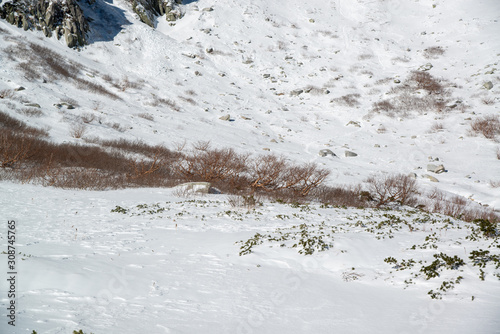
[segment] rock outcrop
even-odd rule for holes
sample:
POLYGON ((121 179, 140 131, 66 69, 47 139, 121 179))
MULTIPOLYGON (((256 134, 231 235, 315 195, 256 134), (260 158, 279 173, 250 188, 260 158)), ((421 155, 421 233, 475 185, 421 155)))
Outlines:
POLYGON ((174 21, 182 17, 182 13, 177 7, 177 5, 181 4, 183 0, 131 0, 132 7, 134 11, 139 17, 141 21, 154 28, 155 24, 154 23, 156 16, 161 16, 165 15, 167 21, 174 21))
POLYGON ((25 30, 42 30, 46 37, 51 37, 53 33, 59 38, 64 38, 66 43, 70 47, 84 46, 87 42, 87 35, 89 31, 89 24, 76 0, 66 0, 62 1, 58 0, 36 0, 32 1, 28 0, 22 0, 20 1, 9 1, 0 3, 0 17, 10 23, 25 30))

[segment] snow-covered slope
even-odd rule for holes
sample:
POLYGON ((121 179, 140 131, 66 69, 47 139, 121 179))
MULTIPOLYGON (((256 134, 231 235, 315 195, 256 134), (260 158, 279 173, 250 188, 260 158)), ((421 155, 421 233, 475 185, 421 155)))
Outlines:
MULTIPOLYGON (((8 99, 0 99, 0 110, 48 131, 55 142, 83 142, 71 135, 75 125, 85 125, 84 137, 140 139, 152 144, 174 145, 207 140, 217 147, 234 147, 238 152, 282 154, 293 161, 318 163, 332 171, 328 184, 358 184, 374 173, 416 173, 422 191, 441 189, 498 209, 500 205, 500 163, 496 155, 499 145, 495 140, 469 134, 471 121, 486 115, 499 115, 499 38, 500 2, 494 0, 376 1, 359 0, 270 2, 262 0, 185 1, 183 18, 171 24, 160 16, 154 29, 140 22, 126 1, 96 1, 92 4, 80 3, 86 15, 92 18, 89 45, 79 50, 67 48, 63 40, 45 38, 41 32, 26 32, 0 20, 0 91, 25 87, 8 99), (46 47, 63 56, 62 62, 75 65, 75 76, 105 89, 93 91, 62 75, 48 71, 42 54, 35 52, 30 43, 46 47), (428 74, 440 81, 449 93, 430 94, 424 89, 409 89, 411 73, 430 63, 428 74), (429 162, 435 163, 437 157, 447 170, 436 183, 422 177, 429 162), (414 111, 404 102, 427 96, 442 103, 414 111), (43 115, 34 118, 20 112, 28 102, 39 104, 43 115), (375 112, 374 104, 386 100, 396 105, 390 112, 375 112), (319 157, 318 151, 327 147, 338 156, 319 157), (359 154, 355 157, 345 157, 346 150, 359 154), (76 109, 59 105, 68 100, 76 109), (230 121, 219 119, 229 113, 230 121), (491 90, 483 86, 491 81, 491 90)), ((342 263, 330 259, 339 254, 329 251, 321 258, 262 251, 254 258, 239 257, 235 242, 288 224, 276 224, 271 217, 297 213, 288 207, 266 209, 266 220, 253 217, 242 220, 215 219, 217 209, 206 209, 214 216, 205 223, 195 219, 176 229, 173 217, 188 205, 191 217, 206 215, 205 211, 184 203, 172 204, 170 218, 154 219, 131 217, 120 219, 109 211, 117 205, 132 207, 138 204, 177 201, 169 190, 144 190, 101 192, 73 192, 1 182, 1 218, 19 220, 19 250, 33 256, 20 268, 20 332, 63 333, 79 328, 96 333, 142 332, 159 333, 281 332, 432 332, 491 333, 499 329, 500 306, 497 278, 491 278, 478 288, 472 279, 466 289, 440 303, 428 299, 426 282, 408 290, 390 284, 387 271, 376 281, 378 266, 411 244, 389 244, 394 254, 381 250, 373 261, 367 260, 378 247, 352 235, 350 250, 358 255, 342 263), (346 283, 340 275, 351 267, 362 268, 363 279, 346 283), (111 301, 101 306, 98 300, 100 290, 111 291, 111 301), (275 304, 267 298, 284 286, 285 296, 275 304), (133 272, 125 283, 113 274, 125 268, 133 272), (471 295, 483 296, 470 304, 471 295)), ((342 214, 321 212, 332 225, 342 220, 342 214)), ((463 247, 444 242, 440 247, 459 255, 463 247)), ((319 223, 324 219, 307 217, 308 222, 319 223)), ((212 194, 209 200, 225 200, 212 194)))
POLYGON ((410 2, 362 1, 290 1, 284 6, 257 1, 197 1, 184 5, 185 16, 173 26, 159 17, 156 31, 137 21, 126 4, 119 1, 111 3, 97 1, 92 12, 94 41, 81 51, 65 48, 62 41, 39 38, 0 22, 5 32, 3 48, 28 41, 46 45, 81 65, 80 76, 105 87, 121 98, 113 100, 77 88, 63 79, 42 83, 43 78, 31 81, 24 78, 15 67, 26 55, 15 56, 10 60, 2 53, 2 89, 23 86, 26 90, 17 94, 26 100, 40 104, 45 116, 28 122, 48 126, 55 141, 72 140, 69 131, 72 123, 81 123, 79 116, 93 114, 96 118, 87 127, 85 137, 118 138, 141 138, 151 143, 163 143, 171 147, 175 142, 209 140, 218 146, 230 146, 242 151, 260 153, 265 149, 298 160, 319 162, 335 171, 332 183, 358 183, 372 173, 394 171, 423 175, 430 156, 439 158, 449 172, 440 176, 438 187, 498 207, 499 189, 489 187, 490 181, 496 181, 500 172, 495 154, 497 144, 485 138, 469 136, 470 122, 478 115, 497 114, 498 75, 494 72, 500 50, 500 43, 496 37, 500 5, 494 1, 471 2, 427 1, 410 2), (403 85, 394 83, 394 79, 404 81, 413 71, 428 63, 432 64, 431 75, 446 82, 451 95, 443 98, 450 106, 461 100, 458 107, 437 112, 432 108, 422 113, 394 111, 394 117, 373 113, 373 104, 391 97, 390 89, 403 85), (57 110, 53 105, 68 97, 78 101, 79 107, 73 110, 57 110), (325 159, 318 156, 318 150, 330 147, 340 158, 325 159), (425 49, 440 47, 443 54, 426 55, 425 49), (358 153, 356 158, 344 158, 345 148, 358 153), (495 84, 489 92, 481 86, 488 80, 495 84), (289 96, 293 90, 311 90, 296 96, 289 96), (172 108, 158 100, 169 100, 176 105, 172 108), (232 117, 229 122, 218 119, 227 114, 232 117), (362 127, 346 125, 353 120, 362 127), (153 121, 142 118, 138 114, 151 116, 153 121))

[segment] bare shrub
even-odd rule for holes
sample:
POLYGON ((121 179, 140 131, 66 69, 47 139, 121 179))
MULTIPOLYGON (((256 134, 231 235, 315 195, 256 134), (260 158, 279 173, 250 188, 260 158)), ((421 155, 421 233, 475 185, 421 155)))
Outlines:
POLYGON ((500 180, 498 181, 490 180, 490 182, 489 182, 491 187, 494 188, 499 188, 500 186, 500 180))
POLYGON ((138 82, 134 82, 129 80, 128 76, 124 76, 121 81, 118 84, 114 85, 122 91, 126 91, 128 89, 140 89, 142 88, 142 84, 138 82))
POLYGON ((497 160, 500 160, 500 147, 497 147, 496 152, 496 156, 497 160))
POLYGON ((86 124, 76 123, 70 126, 70 135, 74 138, 82 138, 85 133, 87 129, 86 124))
POLYGON ((108 74, 106 74, 102 76, 102 79, 107 82, 110 83, 111 83, 115 80, 108 74))
POLYGON ((360 104, 358 100, 361 96, 361 95, 356 93, 354 94, 349 94, 336 98, 332 99, 331 102, 341 105, 352 107, 356 106, 360 104))
POLYGON ((24 122, 17 119, 2 111, 0 111, 0 129, 1 127, 3 132, 11 131, 20 134, 28 135, 36 137, 48 137, 48 132, 45 130, 29 126, 24 122))
POLYGON ((88 112, 86 113, 85 113, 80 117, 83 122, 83 123, 88 124, 95 120, 95 115, 89 112, 88 112))
POLYGON ((325 89, 316 86, 308 85, 304 90, 305 92, 310 94, 314 96, 318 96, 326 94, 325 93, 325 89))
POLYGON ((446 88, 446 81, 438 79, 432 76, 428 72, 422 71, 413 71, 403 83, 390 89, 388 94, 394 96, 389 99, 373 103, 372 112, 380 113, 384 113, 392 117, 396 115, 406 116, 412 112, 417 112, 422 113, 430 111, 439 112, 449 111, 450 110, 447 106, 450 101, 450 93, 446 88), (421 94, 423 89, 427 94, 421 94))
POLYGON ((323 204, 335 206, 356 207, 368 207, 372 205, 369 202, 370 196, 366 192, 362 192, 360 186, 354 187, 342 186, 333 187, 322 185, 314 189, 311 193, 311 197, 316 200, 323 204))
POLYGON ((261 204, 261 197, 256 194, 250 194, 246 195, 229 195, 227 200, 231 207, 236 208, 244 208, 248 210, 254 210, 257 205, 261 204))
POLYGON ((101 102, 99 101, 93 101, 92 108, 95 112, 96 111, 100 110, 101 106, 101 102))
POLYGON ((494 105, 495 103, 495 99, 491 97, 485 97, 481 99, 481 102, 485 105, 494 105))
POLYGON ((27 80, 32 81, 41 79, 41 71, 38 71, 33 69, 33 65, 29 62, 20 62, 15 66, 24 73, 24 76, 27 80))
POLYGON ((395 80, 391 77, 384 77, 386 78, 379 79, 375 81, 375 85, 380 85, 387 84, 394 81, 395 80))
POLYGON ((333 39, 338 38, 340 37, 338 35, 333 33, 332 31, 324 30, 319 30, 316 32, 326 37, 333 38, 333 39))
POLYGON ((3 89, 5 90, 0 90, 0 99, 9 99, 13 97, 14 93, 15 92, 11 89, 3 89))
POLYGON ((12 168, 19 164, 28 157, 29 153, 30 155, 31 142, 23 137, 11 136, 7 134, 2 134, 0 137, 0 167, 5 168, 7 167, 12 168))
POLYGON ((392 202, 396 202, 402 205, 412 205, 416 203, 416 195, 418 192, 418 188, 415 179, 403 174, 396 174, 394 175, 372 176, 367 179, 370 195, 376 203, 376 207, 386 205, 392 202))
POLYGON ((444 214, 452 217, 466 221, 473 221, 477 219, 485 219, 493 222, 498 221, 500 217, 491 209, 488 207, 484 207, 461 196, 457 195, 448 195, 442 191, 435 189, 427 195, 427 201, 420 205, 425 207, 426 211, 444 214))
POLYGON ((151 159, 131 159, 118 152, 107 152, 98 147, 77 145, 68 143, 64 144, 56 144, 30 136, 15 134, 8 131, 1 134, 6 137, 6 143, 0 146, 1 157, 6 149, 6 166, 12 166, 14 161, 16 166, 23 166, 10 171, 9 177, 25 182, 39 183, 44 185, 68 188, 89 189, 97 190, 141 186, 173 186, 173 180, 168 166, 162 159, 163 151, 151 159))
POLYGON ((439 94, 443 93, 444 89, 443 85, 435 78, 431 76, 428 72, 424 71, 413 71, 410 76, 408 80, 416 84, 417 89, 421 89, 425 90, 429 93, 439 94))
POLYGON ((97 139, 93 140, 94 143, 106 147, 114 148, 120 151, 124 152, 137 154, 141 154, 151 159, 157 156, 163 161, 172 161, 177 159, 181 157, 181 154, 178 152, 174 152, 165 147, 161 145, 149 145, 142 141, 129 141, 122 138, 117 140, 101 140, 97 139))
POLYGON ((232 57, 233 55, 234 54, 224 52, 220 50, 214 49, 213 48, 210 50, 206 52, 212 55, 227 56, 232 57))
POLYGON ((378 127, 377 132, 377 133, 382 134, 386 133, 387 132, 387 128, 382 124, 378 127))
POLYGON ((73 79, 79 74, 83 66, 69 60, 49 48, 34 43, 26 42, 22 40, 15 40, 16 45, 9 47, 9 55, 11 59, 19 61, 18 68, 24 72, 27 79, 40 79, 43 75, 49 80, 65 79, 63 80, 73 79))
POLYGON ((208 142, 200 142, 195 144, 192 150, 184 154, 183 158, 178 160, 173 163, 173 169, 175 174, 180 180, 191 181, 199 181, 210 182, 222 185, 225 189, 229 188, 236 189, 242 189, 243 174, 247 168, 246 164, 249 154, 237 154, 234 150, 229 148, 225 149, 213 149, 208 142))
POLYGON ((476 119, 471 123, 471 127, 470 132, 475 135, 480 134, 489 139, 495 139, 500 133, 500 117, 497 115, 488 115, 486 116, 480 117, 476 119))
POLYGON ((424 50, 424 57, 428 59, 435 59, 444 54, 445 52, 445 50, 440 46, 432 46, 434 47, 430 47, 424 50))
POLYGON ((155 107, 162 106, 167 106, 171 109, 175 111, 180 111, 180 107, 177 105, 175 101, 168 99, 162 98, 155 96, 153 96, 153 101, 148 104, 155 107))
POLYGON ((154 121, 154 116, 148 113, 139 113, 141 114, 137 114, 137 116, 150 121, 154 121))
POLYGON ((56 52, 48 48, 34 43, 30 43, 29 45, 32 50, 42 62, 42 64, 45 64, 44 68, 49 68, 54 76, 66 78, 74 78, 80 73, 81 65, 73 62, 66 59, 56 52))
POLYGON ((312 163, 301 165, 294 165, 287 162, 284 158, 273 155, 261 155, 251 160, 249 170, 250 186, 254 192, 261 190, 268 192, 281 192, 282 195, 288 192, 294 196, 307 196, 311 191, 319 186, 327 177, 331 172, 324 169, 320 169, 317 165, 312 163))
POLYGON ((106 96, 114 100, 120 100, 121 98, 117 95, 111 92, 101 85, 96 83, 91 82, 85 79, 77 78, 73 79, 76 83, 77 88, 89 91, 89 92, 106 96))
POLYGON ((66 98, 61 99, 61 103, 65 103, 71 105, 75 107, 79 107, 80 105, 75 99, 68 97, 64 97, 66 98))
POLYGON ((197 102, 193 99, 189 97, 179 96, 179 98, 183 101, 188 103, 194 106, 197 105, 197 102))
POLYGON ((373 58, 373 55, 371 54, 362 54, 358 56, 358 60, 361 61, 373 58))
POLYGON ((382 112, 387 113, 391 113, 393 112, 395 108, 393 104, 388 100, 384 100, 376 102, 373 105, 373 111, 378 113, 382 112))
POLYGON ((44 115, 40 108, 25 108, 16 111, 19 113, 29 117, 40 117, 44 115))
POLYGON ((195 91, 193 90, 186 90, 185 92, 186 94, 191 96, 195 96, 197 95, 195 91))
POLYGON ((440 132, 444 130, 444 127, 442 123, 439 123, 437 122, 433 124, 430 129, 429 132, 432 133, 440 132))
POLYGON ((132 172, 127 176, 134 179, 142 178, 159 170, 161 166, 159 159, 159 154, 157 154, 153 157, 153 161, 142 160, 140 161, 135 161, 135 160, 131 162, 132 172))

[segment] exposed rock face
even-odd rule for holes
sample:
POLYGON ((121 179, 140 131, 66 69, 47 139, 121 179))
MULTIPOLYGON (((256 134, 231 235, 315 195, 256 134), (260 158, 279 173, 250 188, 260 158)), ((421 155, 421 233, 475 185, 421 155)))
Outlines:
POLYGON ((438 174, 446 171, 445 167, 443 165, 439 165, 429 164, 427 166, 427 171, 433 172, 438 174))
POLYGON ((64 36, 66 42, 69 47, 74 47, 86 45, 86 37, 89 30, 89 25, 87 20, 84 16, 82 10, 75 0, 67 0, 63 1, 59 0, 36 0, 32 1, 28 0, 22 0, 18 1, 8 1, 0 4, 0 17, 10 23, 25 30, 42 30, 47 37, 52 36, 53 31, 58 39, 64 36))
MULTIPOLYGON (((77 47, 87 45, 87 38, 90 31, 89 23, 77 1, 87 1, 90 5, 96 0, 12 0, 4 1, 0 0, 0 18, 5 20, 9 23, 25 30, 41 30, 46 37, 51 37, 54 33, 58 39, 63 38, 69 47, 77 47)), ((165 15, 167 21, 174 21, 183 16, 177 5, 182 3, 182 0, 128 0, 131 4, 133 9, 138 15, 141 21, 154 28, 155 17, 165 15)))
POLYGON ((174 21, 182 17, 182 13, 177 7, 177 5, 182 3, 182 0, 130 0, 132 7, 134 11, 139 17, 141 21, 154 28, 154 23, 156 16, 161 16, 166 15, 166 21, 174 21))
POLYGON ((328 149, 323 149, 319 151, 319 155, 322 157, 325 157, 330 155, 335 157, 336 156, 335 153, 328 149))

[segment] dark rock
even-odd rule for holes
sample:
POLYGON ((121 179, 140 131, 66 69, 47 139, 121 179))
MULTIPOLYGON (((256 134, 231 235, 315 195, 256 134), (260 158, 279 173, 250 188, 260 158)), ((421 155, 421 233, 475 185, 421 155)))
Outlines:
POLYGON ((55 2, 42 0, 35 0, 33 1, 10 1, 0 5, 0 17, 10 23, 25 30, 42 30, 47 37, 52 36, 51 32, 55 31, 58 39, 62 36, 63 32, 70 47, 84 46, 87 42, 87 34, 90 30, 88 20, 84 17, 83 12, 76 0, 68 0, 59 2, 55 2), (69 34, 74 35, 72 38, 66 38, 69 34))

